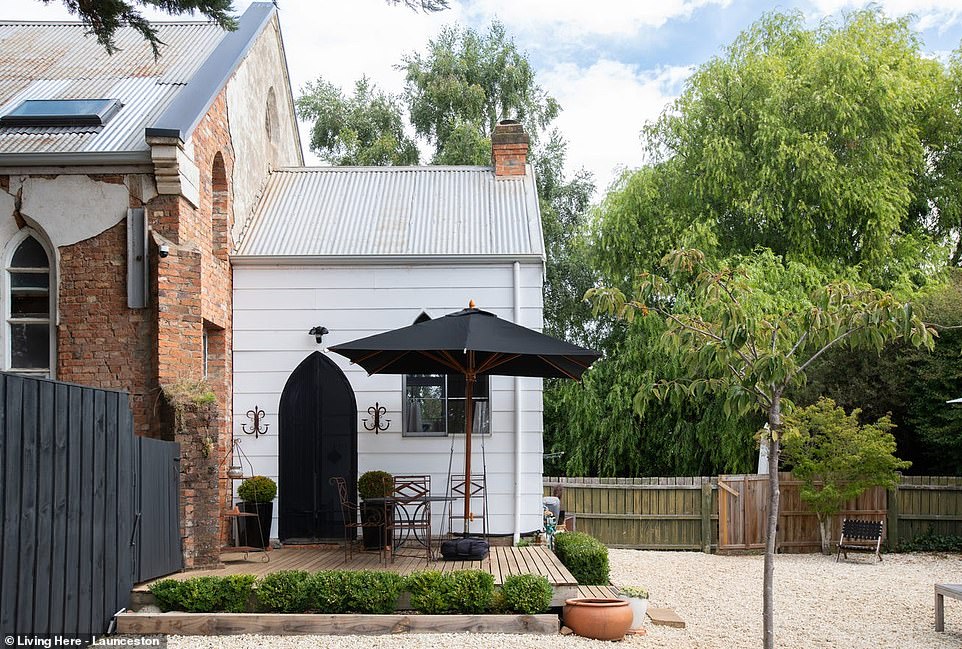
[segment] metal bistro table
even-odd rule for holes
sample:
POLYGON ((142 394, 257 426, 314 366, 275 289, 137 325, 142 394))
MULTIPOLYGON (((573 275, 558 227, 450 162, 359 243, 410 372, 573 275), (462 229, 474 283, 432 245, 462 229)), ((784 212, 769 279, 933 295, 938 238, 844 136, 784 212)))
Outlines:
MULTIPOLYGON (((453 495, 429 495, 411 499, 413 498, 391 496, 366 498, 364 502, 376 505, 390 506, 395 516, 401 515, 408 521, 417 519, 425 508, 437 502, 451 503, 458 499, 453 495)), ((404 533, 393 538, 392 549, 396 550, 413 536, 415 541, 422 546, 427 546, 427 540, 420 535, 417 528, 401 528, 404 533)), ((442 527, 439 531, 442 537, 445 532, 443 525, 446 517, 442 517, 442 527)))

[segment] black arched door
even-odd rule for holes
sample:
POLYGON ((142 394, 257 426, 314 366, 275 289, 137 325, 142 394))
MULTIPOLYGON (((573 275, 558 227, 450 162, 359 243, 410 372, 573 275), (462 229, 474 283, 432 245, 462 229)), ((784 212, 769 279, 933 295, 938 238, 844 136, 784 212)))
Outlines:
POLYGON ((279 536, 281 541, 343 539, 343 520, 336 490, 329 481, 332 476, 343 476, 349 485, 356 483, 357 466, 356 405, 355 396, 347 378, 334 362, 319 352, 313 352, 291 373, 281 396, 279 410, 279 536))

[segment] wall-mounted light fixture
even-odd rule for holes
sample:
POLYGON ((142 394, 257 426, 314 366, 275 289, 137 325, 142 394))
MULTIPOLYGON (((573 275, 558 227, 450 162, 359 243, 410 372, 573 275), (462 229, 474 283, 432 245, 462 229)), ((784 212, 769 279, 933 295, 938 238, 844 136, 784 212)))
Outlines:
POLYGON ((329 331, 326 327, 322 326, 315 326, 307 333, 314 336, 317 344, 321 344, 323 336, 329 333, 329 331))

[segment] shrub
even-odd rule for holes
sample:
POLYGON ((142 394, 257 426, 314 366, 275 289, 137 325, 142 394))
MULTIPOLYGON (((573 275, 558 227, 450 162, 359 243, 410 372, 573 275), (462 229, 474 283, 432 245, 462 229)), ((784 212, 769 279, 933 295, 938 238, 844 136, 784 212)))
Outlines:
POLYGON ((255 577, 251 575, 231 575, 220 577, 210 576, 196 577, 180 581, 168 579, 154 584, 150 588, 162 610, 178 610, 201 613, 218 612, 244 612, 248 609, 255 577))
POLYGON ((305 584, 309 575, 306 571, 286 570, 268 574, 257 584, 256 596, 261 608, 268 611, 282 613, 302 613, 308 608, 307 594, 305 584))
POLYGON ((477 570, 461 570, 450 573, 450 587, 448 595, 449 607, 454 611, 460 613, 482 613, 488 610, 491 604, 494 590, 494 583, 493 576, 485 571, 477 570))
POLYGON ((407 577, 405 586, 410 593, 410 604, 413 609, 426 614, 438 614, 447 612, 449 603, 446 596, 447 584, 450 578, 439 571, 423 571, 413 573, 407 577))
POLYGON ((304 584, 304 594, 307 608, 322 613, 343 613, 348 612, 348 597, 346 571, 321 571, 309 575, 304 584))
POLYGON ((897 552, 958 552, 962 551, 962 536, 952 535, 941 535, 936 533, 934 529, 930 527, 927 531, 914 537, 910 540, 902 540, 898 543, 897 552))
POLYGON ((580 585, 607 585, 609 581, 609 572, 608 549, 601 542, 587 534, 576 532, 568 532, 556 535, 554 550, 559 559, 571 572, 580 585))
POLYGON ((553 594, 552 586, 544 576, 527 574, 525 575, 513 575, 506 578, 501 589, 503 605, 506 610, 528 615, 532 615, 544 612, 550 607, 553 594))
POLYGON ((245 502, 265 503, 270 502, 275 498, 277 491, 276 483, 270 478, 265 476, 253 476, 244 480, 238 488, 238 495, 241 500, 245 502))
POLYGON ((438 571, 426 571, 414 573, 407 578, 405 586, 411 595, 411 605, 413 609, 425 614, 456 613, 483 613, 491 607, 494 591, 494 583, 493 576, 486 572, 478 570, 461 570, 448 573, 442 573, 438 571))
POLYGON ((375 571, 322 571, 308 576, 304 582, 303 589, 306 607, 321 613, 390 613, 395 609, 398 597, 404 583, 404 578, 394 573, 375 571))
POLYGON ((149 585, 149 590, 154 597, 158 605, 164 612, 178 609, 180 602, 180 596, 181 582, 173 579, 165 579, 149 585))
POLYGON ((388 495, 390 490, 390 481, 394 478, 391 474, 384 471, 376 471, 368 471, 361 475, 358 481, 358 490, 359 494, 362 499, 384 497, 388 495))
POLYGON ((391 572, 373 571, 356 571, 347 573, 345 588, 348 593, 348 606, 350 612, 384 614, 393 612, 405 580, 400 575, 391 572))

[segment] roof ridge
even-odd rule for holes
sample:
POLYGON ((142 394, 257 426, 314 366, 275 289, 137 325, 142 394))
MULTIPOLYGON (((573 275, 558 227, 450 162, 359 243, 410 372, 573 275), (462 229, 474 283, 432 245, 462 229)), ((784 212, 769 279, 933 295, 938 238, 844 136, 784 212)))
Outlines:
POLYGON ((382 172, 396 172, 401 171, 405 172, 426 171, 436 172, 449 171, 474 172, 489 172, 494 168, 490 166, 460 165, 420 165, 352 166, 314 166, 282 167, 273 169, 271 173, 299 173, 322 172, 326 173, 359 171, 382 172))

